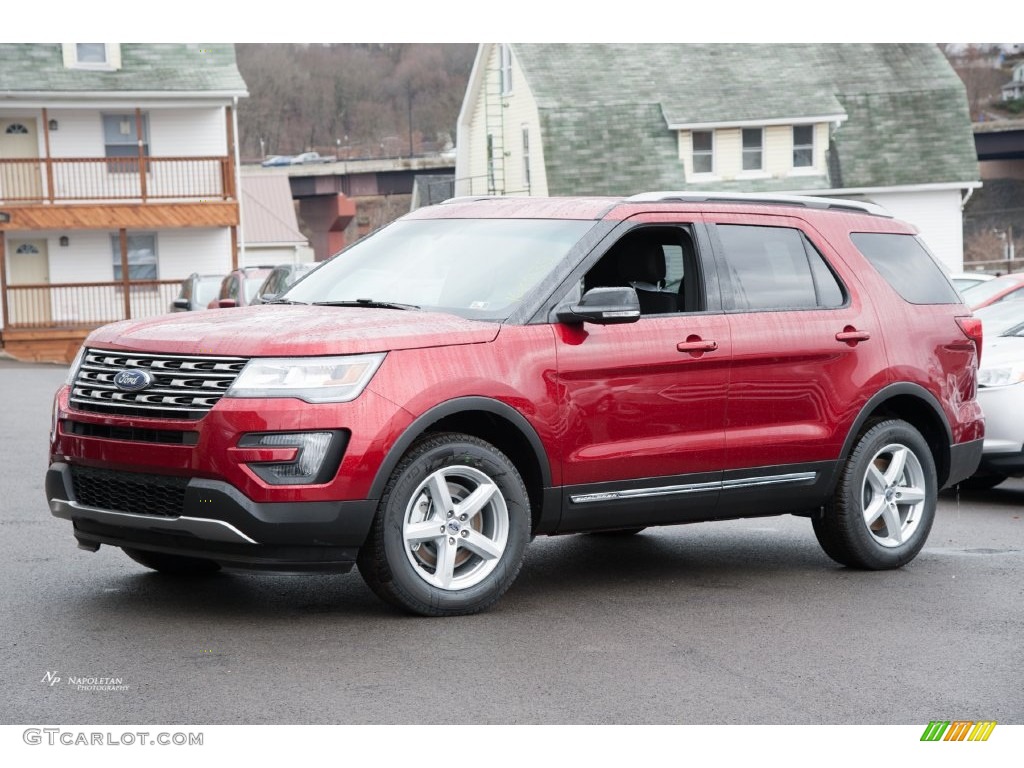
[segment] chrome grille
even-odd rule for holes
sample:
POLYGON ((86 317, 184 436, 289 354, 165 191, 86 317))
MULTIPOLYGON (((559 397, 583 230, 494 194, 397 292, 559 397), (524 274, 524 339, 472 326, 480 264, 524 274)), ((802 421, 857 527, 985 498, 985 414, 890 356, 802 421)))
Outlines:
POLYGON ((229 388, 249 359, 236 357, 169 355, 87 349, 74 381, 70 400, 73 407, 90 412, 146 417, 197 420, 210 410, 229 388), (146 388, 136 392, 122 391, 112 381, 120 371, 127 369, 144 370, 153 375, 153 382, 146 388))

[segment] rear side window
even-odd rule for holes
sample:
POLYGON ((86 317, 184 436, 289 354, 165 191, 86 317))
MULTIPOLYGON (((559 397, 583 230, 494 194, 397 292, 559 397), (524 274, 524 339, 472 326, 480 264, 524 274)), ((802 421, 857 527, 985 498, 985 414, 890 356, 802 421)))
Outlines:
POLYGON ((900 296, 908 302, 914 304, 952 304, 961 303, 962 299, 944 274, 934 258, 914 235, 879 233, 851 233, 850 237, 856 247, 900 296))
POLYGON ((841 307, 845 301, 843 289, 821 255, 799 230, 790 228, 737 225, 718 225, 716 229, 721 243, 732 289, 732 308, 740 311, 829 308, 841 307))

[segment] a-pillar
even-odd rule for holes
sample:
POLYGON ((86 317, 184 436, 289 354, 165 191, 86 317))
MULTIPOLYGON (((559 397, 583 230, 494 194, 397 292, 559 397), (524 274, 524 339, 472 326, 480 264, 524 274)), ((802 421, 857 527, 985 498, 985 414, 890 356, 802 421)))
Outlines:
POLYGON ((301 198, 299 202, 300 217, 310 231, 311 241, 316 261, 320 261, 331 257, 345 246, 345 230, 356 214, 355 200, 340 194, 324 195, 301 198))

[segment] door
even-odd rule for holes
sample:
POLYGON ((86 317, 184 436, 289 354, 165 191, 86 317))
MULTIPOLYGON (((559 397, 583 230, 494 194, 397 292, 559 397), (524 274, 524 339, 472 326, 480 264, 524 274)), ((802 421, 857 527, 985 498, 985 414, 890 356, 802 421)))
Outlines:
POLYGON ((581 291, 603 286, 630 285, 638 291, 642 315, 635 323, 616 325, 558 323, 555 327, 559 390, 565 404, 562 462, 565 489, 560 532, 616 527, 632 527, 705 519, 712 514, 719 494, 725 449, 723 430, 728 383, 730 347, 728 318, 719 311, 708 311, 691 231, 684 225, 635 228, 617 241, 583 277, 581 291))
POLYGON ((8 240, 7 245, 8 281, 8 305, 10 326, 37 327, 50 325, 52 321, 51 294, 49 285, 49 272, 47 246, 46 240, 8 240), (41 286, 34 288, 20 288, 17 286, 34 286, 41 286))
POLYGON ((39 160, 39 141, 36 121, 32 118, 0 118, 0 199, 7 201, 22 200, 42 200, 41 172, 39 160))
POLYGON ((886 365, 877 320, 871 307, 862 304, 857 279, 819 236, 802 221, 776 216, 755 217, 706 214, 718 222, 708 227, 719 252, 723 297, 728 313, 733 354, 725 432, 728 470, 724 476, 720 509, 724 514, 757 508, 760 513, 801 510, 817 506, 828 486, 850 424, 871 393, 883 387, 886 365))

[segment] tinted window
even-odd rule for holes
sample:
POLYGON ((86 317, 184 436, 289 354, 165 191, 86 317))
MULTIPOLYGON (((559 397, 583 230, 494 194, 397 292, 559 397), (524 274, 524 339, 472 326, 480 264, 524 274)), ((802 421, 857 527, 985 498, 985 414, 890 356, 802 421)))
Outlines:
POLYGON ((828 308, 840 307, 845 302, 842 288, 822 257, 798 230, 789 228, 729 225, 718 225, 717 229, 733 291, 732 302, 734 310, 828 308))
POLYGON ((912 235, 881 233, 852 233, 850 237, 854 244, 897 293, 911 304, 944 304, 961 303, 961 297, 952 286, 933 257, 916 237, 912 235))

